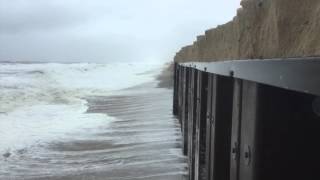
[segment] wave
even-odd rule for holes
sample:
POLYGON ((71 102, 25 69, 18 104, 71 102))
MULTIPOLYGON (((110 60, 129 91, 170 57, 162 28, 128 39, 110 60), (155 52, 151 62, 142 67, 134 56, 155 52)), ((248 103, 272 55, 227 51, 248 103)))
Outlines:
POLYGON ((38 146, 47 142, 62 138, 66 138, 76 131, 84 131, 89 127, 97 127, 101 125, 106 125, 106 121, 112 121, 112 118, 104 114, 86 114, 87 108, 85 98, 92 96, 105 96, 113 94, 118 90, 127 88, 148 82, 154 80, 154 76, 158 73, 161 66, 154 64, 123 64, 119 63, 109 64, 92 64, 88 63, 68 64, 49 63, 45 64, 0 64, 0 140, 0 154, 4 154, 7 152, 16 152, 27 147, 38 146))
POLYGON ((152 80, 159 69, 159 65, 147 64, 90 64, 86 63, 72 64, 63 64, 50 63, 46 64, 10 64, 0 65, 0 88, 1 92, 0 103, 0 112, 6 112, 21 106, 27 106, 31 104, 37 104, 41 102, 55 103, 62 100, 67 102, 74 98, 84 97, 92 95, 105 95, 113 91, 126 88, 152 80), (143 72, 152 70, 153 73, 142 74, 143 72))

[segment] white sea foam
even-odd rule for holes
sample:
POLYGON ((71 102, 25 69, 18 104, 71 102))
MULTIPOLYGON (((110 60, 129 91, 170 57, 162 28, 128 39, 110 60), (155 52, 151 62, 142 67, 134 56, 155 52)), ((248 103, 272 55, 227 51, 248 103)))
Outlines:
POLYGON ((47 64, 0 64, 0 155, 7 151, 11 151, 45 143, 49 141, 70 138, 74 132, 80 131, 84 131, 87 129, 105 125, 113 119, 104 114, 85 114, 87 108, 86 103, 83 98, 94 95, 110 95, 115 91, 120 89, 127 88, 153 80, 156 73, 158 73, 160 66, 152 64, 90 64, 86 63, 74 64, 61 64, 51 63, 47 64), (149 71, 148 74, 143 72, 149 71))

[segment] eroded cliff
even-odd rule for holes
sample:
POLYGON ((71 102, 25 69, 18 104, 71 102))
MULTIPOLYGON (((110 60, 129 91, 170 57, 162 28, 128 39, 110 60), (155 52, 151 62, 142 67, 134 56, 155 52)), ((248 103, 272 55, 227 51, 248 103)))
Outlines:
POLYGON ((267 58, 290 57, 313 56, 320 56, 320 0, 242 0, 241 5, 243 7, 238 10, 237 15, 231 22, 206 31, 204 35, 198 36, 195 42, 191 45, 182 48, 176 55, 174 59, 176 62, 193 61, 218 61, 236 59, 248 59, 267 58))

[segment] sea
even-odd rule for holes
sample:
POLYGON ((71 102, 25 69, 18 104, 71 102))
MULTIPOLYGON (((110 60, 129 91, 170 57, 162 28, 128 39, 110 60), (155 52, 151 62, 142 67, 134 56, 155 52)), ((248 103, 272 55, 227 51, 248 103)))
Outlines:
POLYGON ((185 157, 181 154, 179 125, 171 115, 171 90, 156 88, 156 77, 164 66, 160 64, 146 63, 111 63, 107 64, 87 63, 0 63, 0 180, 11 179, 109 179, 165 179, 179 179, 186 174, 185 157), (130 170, 129 166, 138 167, 140 162, 141 169, 161 167, 171 163, 172 167, 159 170, 127 174, 130 170), (148 115, 143 110, 158 112, 160 108, 164 113, 159 114, 153 121, 161 122, 157 128, 145 123, 152 121, 147 119, 148 115), (151 158, 150 153, 160 155, 151 158), (121 113, 115 113, 117 109, 121 108, 121 113), (128 137, 128 132, 136 134, 128 137), (98 106, 103 108, 99 110, 94 109, 98 106), (135 101, 140 106, 136 108, 135 101), (106 106, 111 103, 116 105, 106 106), (90 112, 90 101, 92 105, 90 112), (159 144, 163 149, 159 148, 159 144))

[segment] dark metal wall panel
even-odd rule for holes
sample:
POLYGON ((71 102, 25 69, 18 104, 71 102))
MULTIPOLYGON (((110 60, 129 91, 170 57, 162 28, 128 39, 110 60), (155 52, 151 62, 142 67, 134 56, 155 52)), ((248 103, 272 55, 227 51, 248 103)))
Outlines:
POLYGON ((320 179, 319 170, 320 154, 319 156, 320 148, 318 141, 320 136, 319 128, 320 126, 320 118, 313 110, 317 97, 308 94, 295 92, 260 84, 258 95, 257 123, 256 144, 257 148, 256 153, 257 161, 256 168, 257 174, 256 179, 261 180, 267 180, 271 179, 276 180, 288 179, 292 180, 309 179, 320 179))
POLYGON ((178 115, 178 81, 179 83, 178 78, 179 77, 178 72, 179 66, 176 62, 174 65, 174 82, 173 97, 173 113, 174 115, 178 115))
POLYGON ((319 179, 320 176, 317 169, 320 158, 318 154, 320 148, 316 143, 320 133, 317 129, 320 127, 320 119, 312 110, 316 96, 305 94, 247 81, 243 81, 242 94, 242 101, 241 98, 241 80, 236 80, 234 91, 234 102, 232 132, 232 145, 238 141, 240 145, 239 165, 237 162, 238 157, 231 153, 230 180, 238 179, 243 180, 279 180, 288 179, 292 180, 305 179, 319 179))
POLYGON ((201 180, 205 180, 206 178, 207 169, 206 168, 206 158, 205 160, 206 154, 206 138, 207 132, 206 134, 207 126, 207 111, 208 91, 208 73, 204 72, 202 72, 201 84, 201 88, 200 105, 200 116, 198 120, 199 120, 199 146, 199 179, 201 180))
POLYGON ((197 103, 196 110, 195 135, 194 143, 195 145, 194 154, 195 152, 194 169, 195 174, 194 176, 194 180, 199 180, 200 172, 199 173, 200 167, 200 161, 199 163, 200 155, 200 145, 199 141, 200 137, 200 130, 201 112, 201 97, 203 90, 202 85, 202 81, 203 73, 200 71, 198 71, 197 89, 198 89, 196 96, 196 105, 197 103))
MULTIPOLYGON (((255 154, 256 160, 256 179, 261 180, 266 180, 270 179, 277 180, 288 179, 292 180, 299 179, 319 179, 314 176, 308 178, 309 173, 299 177, 298 173, 294 172, 303 172, 304 167, 308 167, 308 163, 295 162, 290 160, 295 156, 300 156, 300 153, 295 154, 295 152, 299 152, 299 147, 290 148, 290 142, 296 143, 295 134, 303 130, 304 123, 299 125, 295 122, 307 121, 310 116, 304 108, 312 107, 306 103, 310 97, 301 94, 265 85, 259 85, 257 98, 258 102, 256 120, 256 141, 255 154), (290 129, 291 129, 297 132, 291 134, 290 129), (297 117, 301 120, 296 121, 297 117)), ((313 151, 308 150, 307 155, 313 151)), ((308 137, 303 141, 308 141, 308 137)))
POLYGON ((213 123, 213 117, 212 110, 213 102, 215 102, 216 101, 212 98, 215 97, 215 92, 216 92, 213 86, 214 82, 215 76, 214 74, 209 74, 208 77, 208 91, 207 104, 207 108, 206 125, 207 123, 206 130, 206 143, 205 166, 206 170, 205 179, 212 179, 212 175, 211 166, 210 158, 211 159, 210 155, 211 151, 211 130, 213 123))
POLYGON ((318 143, 320 135, 320 99, 313 95, 261 84, 254 82, 206 73, 193 68, 176 66, 175 70, 174 101, 174 109, 177 113, 182 126, 182 131, 184 139, 184 149, 188 156, 189 162, 189 180, 196 180, 208 179, 213 180, 279 180, 288 179, 292 180, 309 179, 320 179, 318 166, 320 161, 320 147, 318 143))
POLYGON ((184 81, 185 83, 184 77, 185 67, 181 67, 180 69, 179 76, 179 120, 181 125, 182 123, 183 108, 184 98, 183 100, 184 90, 184 81))
POLYGON ((181 122, 181 107, 182 101, 181 103, 182 99, 182 71, 183 67, 181 66, 179 66, 178 71, 178 90, 177 97, 178 95, 177 108, 177 114, 180 124, 181 122))
POLYGON ((188 150, 189 178, 191 180, 193 180, 195 176, 195 150, 196 124, 196 120, 197 112, 196 114, 197 108, 197 96, 198 88, 197 84, 198 80, 198 71, 192 68, 191 73, 190 91, 189 96, 190 102, 188 108, 189 106, 188 127, 189 131, 188 136, 188 142, 189 146, 188 150))
POLYGON ((215 127, 216 109, 217 103, 216 99, 217 93, 217 75, 212 75, 211 82, 212 89, 211 94, 211 98, 209 99, 211 102, 211 108, 210 106, 211 115, 208 120, 207 122, 210 124, 210 131, 208 134, 210 133, 210 137, 208 137, 209 144, 208 145, 210 149, 208 163, 208 178, 209 180, 213 180, 214 179, 215 153, 215 127))
POLYGON ((183 94, 182 117, 182 126, 183 144, 183 151, 184 155, 187 155, 188 149, 188 105, 189 101, 188 97, 189 93, 190 75, 190 68, 187 68, 187 66, 184 70, 184 78, 183 87, 183 94))
POLYGON ((196 121, 195 148, 195 180, 201 180, 204 178, 205 174, 205 152, 206 140, 205 136, 206 126, 207 96, 208 80, 208 74, 204 72, 198 72, 198 81, 197 102, 196 121))
MULTIPOLYGON (((180 82, 180 115, 179 113, 180 119, 179 117, 181 125, 182 123, 182 121, 184 109, 183 110, 184 106, 184 101, 185 103, 184 95, 184 91, 185 91, 184 87, 185 83, 185 67, 181 67, 180 82)), ((182 129, 181 130, 182 132, 182 129)))
POLYGON ((238 180, 239 176, 239 169, 240 151, 239 147, 240 149, 241 140, 240 142, 241 128, 241 114, 242 108, 241 110, 242 100, 242 80, 238 79, 235 79, 234 82, 233 103, 232 120, 231 141, 231 152, 230 157, 231 155, 230 162, 230 180, 238 180))
POLYGON ((228 77, 219 76, 215 76, 215 80, 213 82, 213 86, 216 94, 212 98, 213 101, 212 106, 211 138, 211 172, 211 178, 215 180, 229 180, 230 170, 230 155, 231 133, 232 112, 233 92, 233 79, 228 77))
POLYGON ((256 156, 257 148, 256 136, 257 128, 256 130, 257 120, 257 111, 259 103, 258 100, 258 91, 259 85, 256 83, 247 81, 243 81, 242 104, 241 127, 240 161, 239 176, 239 180, 255 180, 257 172, 257 160, 256 156))

